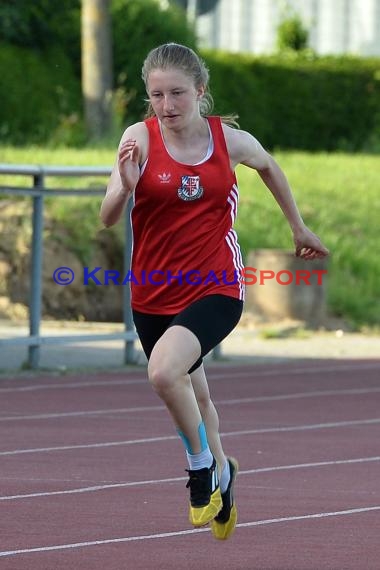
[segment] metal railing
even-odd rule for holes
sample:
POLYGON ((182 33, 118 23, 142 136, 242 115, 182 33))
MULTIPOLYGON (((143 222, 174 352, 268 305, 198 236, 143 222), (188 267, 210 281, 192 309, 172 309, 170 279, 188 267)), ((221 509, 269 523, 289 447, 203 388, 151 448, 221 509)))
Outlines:
MULTIPOLYGON (((43 229, 44 225, 44 198, 49 196, 104 196, 105 189, 53 189, 46 187, 45 180, 47 176, 66 177, 90 177, 109 176, 111 172, 111 167, 80 167, 40 166, 0 164, 0 175, 19 175, 32 177, 34 185, 30 188, 11 186, 0 186, 0 193, 11 195, 30 197, 33 201, 32 222, 32 230, 29 314, 29 335, 24 337, 16 337, 0 339, 0 348, 12 345, 21 345, 28 346, 27 366, 34 369, 39 367, 40 357, 40 348, 44 345, 91 341, 125 340, 124 349, 124 364, 133 364, 135 360, 134 342, 137 338, 133 323, 130 299, 130 287, 123 287, 123 313, 124 331, 119 333, 80 335, 41 336, 40 331, 41 322, 42 294, 43 229)), ((130 206, 126 209, 125 218, 125 233, 123 257, 125 270, 129 271, 131 258, 131 247, 130 206)))
MULTIPOLYGON (((29 319, 29 335, 24 337, 15 337, 0 339, 0 347, 20 345, 28 346, 27 367, 34 369, 39 367, 41 346, 55 344, 62 344, 78 342, 124 340, 124 364, 132 364, 136 362, 134 341, 138 338, 134 328, 129 287, 123 287, 123 315, 124 331, 119 333, 96 334, 86 335, 81 334, 73 335, 41 336, 40 332, 42 307, 42 273, 43 251, 44 198, 52 196, 104 196, 105 189, 54 189, 46 187, 45 182, 46 177, 92 177, 109 176, 111 172, 111 167, 81 167, 41 166, 0 164, 0 175, 19 175, 33 177, 33 186, 29 188, 12 186, 0 186, 0 193, 4 194, 29 197, 33 199, 30 286, 29 319)), ((123 260, 125 274, 130 270, 132 242, 132 233, 130 219, 131 200, 129 202, 125 212, 124 235, 123 260)), ((221 347, 217 346, 212 352, 213 360, 221 357, 221 347)))

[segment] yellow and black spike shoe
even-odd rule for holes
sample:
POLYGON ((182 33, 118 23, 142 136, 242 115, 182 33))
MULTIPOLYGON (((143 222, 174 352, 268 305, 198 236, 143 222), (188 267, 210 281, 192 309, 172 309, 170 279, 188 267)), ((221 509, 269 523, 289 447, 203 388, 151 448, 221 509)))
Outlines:
POLYGON ((201 527, 206 525, 216 517, 222 507, 222 501, 217 472, 216 463, 215 458, 210 468, 204 468, 196 470, 186 470, 189 474, 189 480, 186 487, 190 489, 190 498, 189 519, 191 524, 196 527, 201 527))
POLYGON ((214 537, 219 540, 227 540, 233 533, 235 529, 237 520, 237 511, 233 496, 234 484, 238 471, 238 462, 233 458, 228 458, 230 469, 230 480, 227 488, 225 492, 221 494, 223 507, 211 523, 211 530, 214 537))

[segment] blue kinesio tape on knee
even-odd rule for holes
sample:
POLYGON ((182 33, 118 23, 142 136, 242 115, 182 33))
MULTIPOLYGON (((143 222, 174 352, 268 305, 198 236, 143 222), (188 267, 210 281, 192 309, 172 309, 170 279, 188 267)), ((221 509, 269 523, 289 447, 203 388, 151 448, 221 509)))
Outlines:
POLYGON ((208 448, 208 442, 206 430, 204 423, 205 422, 201 422, 198 428, 198 432, 201 446, 201 451, 203 451, 208 448))
POLYGON ((193 452, 190 442, 186 436, 182 431, 178 430, 177 431, 183 442, 186 449, 189 454, 193 454, 193 452))

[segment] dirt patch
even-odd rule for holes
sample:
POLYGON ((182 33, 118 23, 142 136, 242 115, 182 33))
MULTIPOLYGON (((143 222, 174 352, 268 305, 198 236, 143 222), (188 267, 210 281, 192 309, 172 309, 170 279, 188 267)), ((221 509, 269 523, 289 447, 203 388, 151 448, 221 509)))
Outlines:
MULTIPOLYGON (((42 284, 42 318, 47 319, 58 319, 84 321, 117 322, 122 321, 122 288, 112 284, 106 287, 84 285, 82 277, 84 263, 70 247, 69 230, 55 220, 45 218, 44 226, 42 284), (71 285, 59 286, 53 279, 54 270, 63 266, 71 268, 76 276, 71 285)), ((0 244, 0 318, 24 318, 28 313, 30 294, 31 245, 32 239, 32 205, 24 201, 17 202, 1 201, 0 206, 0 232, 2 237, 0 244)), ((122 244, 118 243, 114 233, 102 230, 95 233, 91 246, 91 253, 87 261, 89 267, 115 267, 115 264, 122 266, 122 244)))

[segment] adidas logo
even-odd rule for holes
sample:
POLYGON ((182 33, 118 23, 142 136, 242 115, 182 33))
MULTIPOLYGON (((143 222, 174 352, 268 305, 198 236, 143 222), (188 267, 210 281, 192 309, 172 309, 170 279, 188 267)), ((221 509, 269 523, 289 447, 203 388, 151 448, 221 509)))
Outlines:
POLYGON ((159 178, 161 183, 169 183, 171 178, 171 175, 172 174, 163 172, 162 174, 158 174, 158 178, 159 178))

